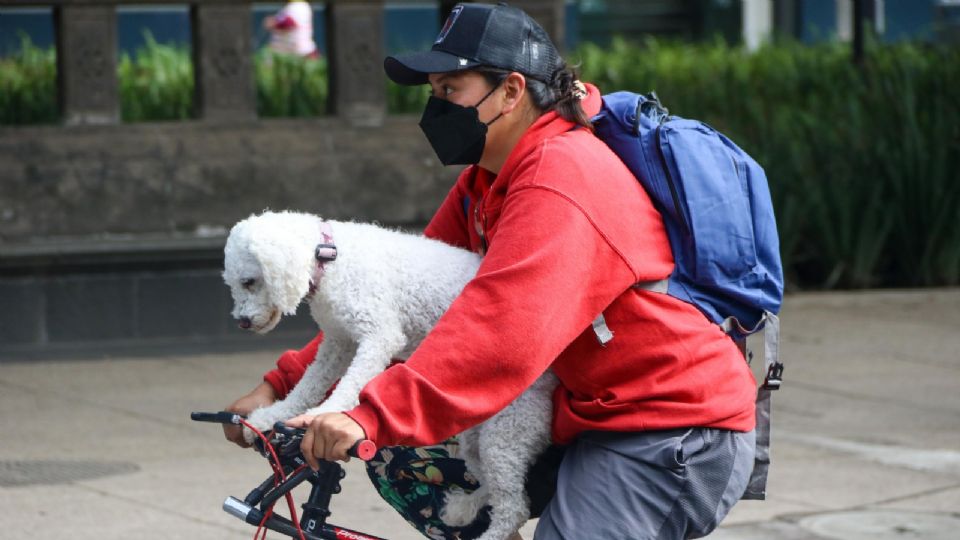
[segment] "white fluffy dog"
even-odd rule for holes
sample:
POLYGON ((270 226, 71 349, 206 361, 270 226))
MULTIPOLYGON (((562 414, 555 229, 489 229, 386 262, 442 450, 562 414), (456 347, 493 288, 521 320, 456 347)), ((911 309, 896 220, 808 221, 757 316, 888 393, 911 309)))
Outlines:
MULTIPOLYGON (((271 429, 275 422, 299 415, 343 411, 354 407, 365 384, 388 367, 393 358, 407 359, 479 268, 479 255, 430 239, 361 223, 325 221, 316 216, 294 212, 266 213, 243 220, 232 228, 226 244, 223 278, 231 290, 234 303, 233 315, 241 326, 263 334, 273 329, 283 315, 294 314, 300 301, 307 300, 312 316, 326 335, 315 358, 301 380, 284 400, 253 412, 248 420, 259 429, 271 429), (337 379, 338 385, 327 400, 316 406, 337 379)), ((525 472, 550 441, 551 397, 556 378, 549 371, 513 403, 488 421, 460 434, 461 456, 482 487, 471 493, 450 493, 441 517, 453 526, 469 523, 484 505, 491 505, 491 523, 482 540, 505 539, 529 518, 529 504, 524 491, 525 472)))

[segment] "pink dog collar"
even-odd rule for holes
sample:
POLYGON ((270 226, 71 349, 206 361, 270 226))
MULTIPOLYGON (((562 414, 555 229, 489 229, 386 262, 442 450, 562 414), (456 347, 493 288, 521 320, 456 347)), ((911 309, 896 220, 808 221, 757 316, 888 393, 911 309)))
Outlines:
POLYGON ((306 298, 311 298, 315 292, 320 279, 324 273, 324 267, 325 263, 334 261, 337 257, 337 248, 334 242, 331 225, 325 221, 321 221, 321 230, 322 242, 316 246, 314 255, 316 262, 315 270, 311 280, 310 288, 306 298))
POLYGON ((336 260, 337 256, 337 248, 333 241, 332 228, 328 222, 322 221, 321 226, 322 243, 317 245, 315 251, 315 257, 322 275, 323 267, 323 263, 336 260))

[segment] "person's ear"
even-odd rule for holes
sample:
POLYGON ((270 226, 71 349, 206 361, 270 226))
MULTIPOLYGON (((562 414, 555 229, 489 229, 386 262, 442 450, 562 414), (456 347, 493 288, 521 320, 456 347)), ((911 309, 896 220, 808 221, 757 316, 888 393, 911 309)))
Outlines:
POLYGON ((526 81, 524 76, 518 72, 513 72, 503 81, 502 86, 504 89, 504 99, 501 111, 504 114, 508 114, 518 107, 522 100, 526 86, 526 81))

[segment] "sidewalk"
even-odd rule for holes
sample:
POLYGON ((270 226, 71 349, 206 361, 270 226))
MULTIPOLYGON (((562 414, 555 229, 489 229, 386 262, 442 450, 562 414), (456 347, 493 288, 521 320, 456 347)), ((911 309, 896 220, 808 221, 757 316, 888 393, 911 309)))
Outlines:
MULTIPOLYGON (((784 387, 774 397, 772 462, 768 501, 742 501, 710 539, 960 539, 960 289, 926 291, 808 294, 789 296, 782 311, 782 357, 786 364, 784 387)), ((78 540, 143 539, 251 539, 255 530, 219 509, 226 495, 242 496, 269 474, 265 459, 225 444, 217 426, 189 422, 190 410, 217 410, 252 387, 277 354, 263 351, 231 354, 143 355, 98 360, 32 361, 0 360, 0 512, 0 537, 11 540, 66 537, 78 540)), ((334 498, 332 522, 395 540, 421 539, 374 493, 356 459, 348 465, 342 495, 334 498)), ((533 522, 523 529, 524 538, 532 538, 533 522)))

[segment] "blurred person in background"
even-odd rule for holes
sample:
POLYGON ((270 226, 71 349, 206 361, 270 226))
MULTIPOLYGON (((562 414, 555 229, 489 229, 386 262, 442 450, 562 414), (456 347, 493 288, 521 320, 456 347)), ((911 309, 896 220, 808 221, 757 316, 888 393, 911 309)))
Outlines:
POLYGON ((303 57, 317 58, 319 54, 313 35, 313 12, 309 3, 301 0, 291 0, 279 11, 274 15, 266 17, 263 22, 264 28, 270 32, 269 50, 276 53, 295 55, 303 57))

